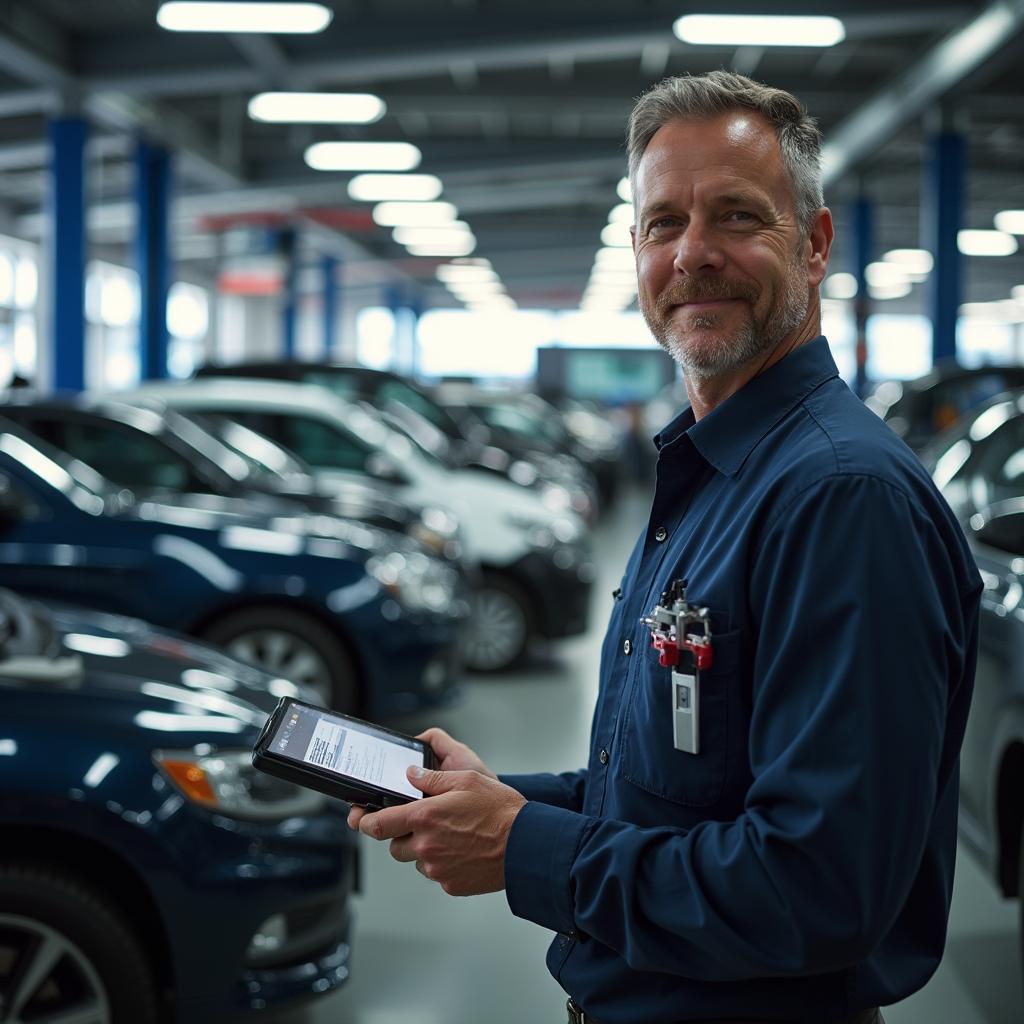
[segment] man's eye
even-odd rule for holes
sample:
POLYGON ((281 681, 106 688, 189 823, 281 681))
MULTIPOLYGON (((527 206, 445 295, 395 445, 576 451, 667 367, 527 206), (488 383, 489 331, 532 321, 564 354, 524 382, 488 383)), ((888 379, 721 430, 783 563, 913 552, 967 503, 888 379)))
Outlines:
POLYGON ((741 223, 754 221, 756 218, 754 214, 748 211, 736 210, 728 214, 726 219, 733 222, 739 222, 741 223))

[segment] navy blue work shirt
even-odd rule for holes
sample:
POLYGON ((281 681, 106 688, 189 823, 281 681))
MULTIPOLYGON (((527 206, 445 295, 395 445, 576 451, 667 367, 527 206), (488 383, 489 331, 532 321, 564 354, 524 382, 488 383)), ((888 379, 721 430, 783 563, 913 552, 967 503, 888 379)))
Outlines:
POLYGON ((942 955, 954 871, 959 753, 972 689, 981 583, 961 530, 917 458, 840 380, 827 343, 821 336, 776 363, 697 423, 688 410, 659 435, 657 483, 650 519, 629 560, 604 641, 588 770, 575 773, 502 777, 528 799, 510 831, 505 870, 507 900, 513 913, 557 932, 547 966, 566 991, 602 1024, 664 1024, 704 1018, 759 1018, 825 1024, 905 997, 928 981, 942 955), (714 662, 701 679, 700 754, 677 751, 673 742, 670 669, 661 667, 641 619, 674 580, 686 578, 690 602, 711 608, 714 662))

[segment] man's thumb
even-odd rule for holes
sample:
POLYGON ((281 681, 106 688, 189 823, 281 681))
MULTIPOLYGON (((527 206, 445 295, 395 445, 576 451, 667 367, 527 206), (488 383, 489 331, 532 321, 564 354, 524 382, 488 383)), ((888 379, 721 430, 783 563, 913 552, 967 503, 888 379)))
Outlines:
POLYGON ((412 785, 423 792, 429 795, 445 792, 452 788, 452 776, 458 773, 430 770, 414 765, 407 768, 407 776, 412 785))

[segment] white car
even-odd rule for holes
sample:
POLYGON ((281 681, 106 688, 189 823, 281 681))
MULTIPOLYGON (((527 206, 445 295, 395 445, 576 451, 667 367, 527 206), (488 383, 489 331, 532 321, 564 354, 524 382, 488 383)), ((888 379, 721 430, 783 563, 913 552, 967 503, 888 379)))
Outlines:
POLYGON ((513 665, 524 655, 532 637, 554 638, 575 635, 586 630, 593 571, 586 523, 563 504, 557 490, 539 494, 482 470, 448 468, 366 410, 313 385, 248 379, 210 378, 181 383, 164 382, 148 384, 118 399, 141 404, 162 403, 171 408, 238 422, 294 452, 315 471, 320 486, 343 485, 354 477, 374 479, 381 489, 413 504, 447 506, 459 518, 467 560, 480 566, 474 610, 464 648, 468 667, 491 672, 513 665))

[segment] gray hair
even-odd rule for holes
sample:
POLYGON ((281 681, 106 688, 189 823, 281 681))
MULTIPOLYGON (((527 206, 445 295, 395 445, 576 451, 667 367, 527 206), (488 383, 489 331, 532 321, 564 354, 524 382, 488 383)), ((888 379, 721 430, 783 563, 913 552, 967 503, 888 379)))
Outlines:
POLYGON ((797 214, 804 233, 809 233, 816 213, 824 204, 820 167, 821 133, 815 121, 796 97, 786 91, 768 86, 736 73, 720 70, 701 75, 686 75, 664 79, 639 98, 630 116, 628 130, 628 160, 630 181, 635 184, 636 171, 645 150, 658 130, 671 121, 710 120, 728 112, 752 110, 760 114, 773 126, 783 162, 791 181, 797 214))

